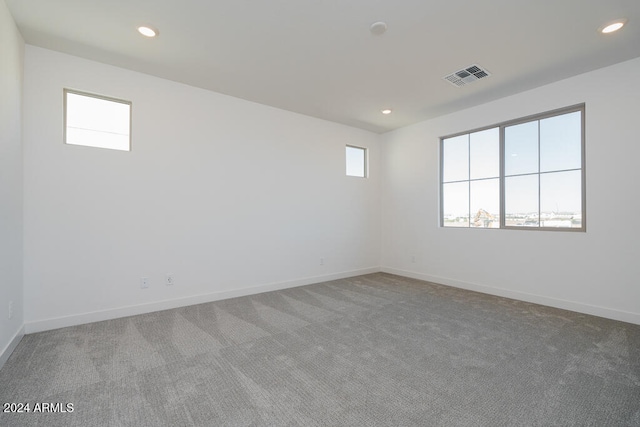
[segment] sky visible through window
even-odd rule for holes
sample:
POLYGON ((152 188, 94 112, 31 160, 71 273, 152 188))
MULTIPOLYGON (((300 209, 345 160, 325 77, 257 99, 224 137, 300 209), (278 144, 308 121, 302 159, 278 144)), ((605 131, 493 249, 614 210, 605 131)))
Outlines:
POLYGON ((119 102, 87 95, 66 91, 66 105, 65 144, 80 145, 129 151, 130 147, 130 118, 131 104, 126 102, 119 102))
MULTIPOLYGON (((504 127, 504 184, 505 226, 581 227, 582 205, 582 110, 504 127)), ((500 127, 444 139, 442 147, 442 185, 443 221, 444 226, 498 228, 500 224, 500 127)))
POLYGON ((346 175, 350 176, 361 177, 366 177, 366 149, 358 147, 346 146, 346 175))

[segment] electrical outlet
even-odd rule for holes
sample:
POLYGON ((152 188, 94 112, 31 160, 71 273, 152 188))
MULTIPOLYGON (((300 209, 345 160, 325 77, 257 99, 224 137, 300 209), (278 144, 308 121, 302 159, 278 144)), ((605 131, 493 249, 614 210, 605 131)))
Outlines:
POLYGON ((150 282, 149 278, 144 277, 140 279, 140 287, 143 289, 149 288, 150 282))
POLYGON ((320 263, 321 267, 323 265, 325 265, 325 260, 324 258, 320 258, 320 263))
POLYGON ((411 257, 411 262, 414 263, 416 263, 416 257, 414 256, 411 257))
POLYGON ((8 319, 12 319, 13 315, 13 301, 10 301, 8 305, 8 319))
POLYGON ((171 274, 166 274, 165 279, 165 285, 169 286, 174 285, 174 276, 171 274))

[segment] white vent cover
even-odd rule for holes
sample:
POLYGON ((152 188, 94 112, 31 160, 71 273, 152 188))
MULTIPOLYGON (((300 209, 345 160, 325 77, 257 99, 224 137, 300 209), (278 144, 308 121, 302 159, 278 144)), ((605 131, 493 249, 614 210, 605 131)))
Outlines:
POLYGON ((443 79, 449 82, 453 85, 459 87, 472 83, 480 79, 487 77, 491 75, 487 70, 476 64, 470 66, 443 77, 443 79))

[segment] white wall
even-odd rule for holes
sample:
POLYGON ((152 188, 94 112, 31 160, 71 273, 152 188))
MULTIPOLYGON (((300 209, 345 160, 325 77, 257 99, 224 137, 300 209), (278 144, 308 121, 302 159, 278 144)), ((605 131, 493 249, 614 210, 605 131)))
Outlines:
POLYGON ((639 160, 640 156, 638 95, 640 91, 640 58, 523 93, 385 134, 381 154, 383 175, 382 194, 383 217, 382 264, 384 270, 437 282, 623 320, 640 324, 640 226, 639 160), (485 229, 445 229, 438 226, 439 171, 439 137, 583 102, 586 107, 587 233, 543 232, 485 229))
POLYGON ((2 366, 23 334, 23 284, 22 261, 22 234, 23 224, 22 215, 23 199, 21 122, 22 118, 22 88, 24 43, 6 6, 4 0, 0 0, 0 100, 0 368, 2 366), (9 307, 11 303, 13 314, 9 320, 9 307))
MULTIPOLYGON (((637 285, 638 232, 633 219, 640 210, 636 187, 640 149, 633 126, 638 114, 633 94, 640 93, 640 58, 379 136, 374 134, 27 45, 24 70, 24 321, 29 332, 358 274, 378 269, 447 284, 640 323, 640 289, 637 285), (587 233, 443 229, 438 226, 438 137, 582 102, 586 102, 587 174, 587 233), (133 150, 124 152, 63 145, 62 140, 62 91, 65 87, 118 97, 133 101, 133 150), (367 179, 344 177, 344 144, 369 147, 371 176, 367 179), (174 275, 176 284, 169 288, 162 283, 166 272, 174 275), (140 277, 150 277, 151 288, 140 290, 140 277), (628 219, 620 220, 614 213, 625 212, 628 219)), ((14 255, 11 264, 19 263, 20 190, 12 189, 14 243, 1 249, 14 255)), ((21 314, 16 322, 1 330, 4 346, 21 324, 21 314)), ((14 94, 11 111, 1 115, 4 121, 19 110, 20 96, 14 94)), ((19 152, 20 129, 14 126, 8 134, 19 152)), ((21 63, 17 58, 12 72, 19 81, 21 63)), ((20 299, 20 285, 10 287, 16 300, 20 299)), ((19 161, 8 168, 19 172, 19 161)), ((20 89, 15 84, 2 92, 20 89)), ((22 42, 12 43, 17 52, 22 42)))
POLYGON ((26 332, 30 332, 198 302, 374 271, 379 267, 380 230, 379 135, 35 47, 27 46, 25 55, 24 132, 25 202, 24 223, 26 332), (132 152, 122 152, 62 144, 62 105, 63 87, 132 100, 132 152), (372 175, 367 179, 345 177, 345 144, 369 147, 372 175), (175 275, 175 286, 167 287, 163 283, 166 272, 175 275), (139 281, 141 277, 151 278, 151 288, 142 291, 139 281))

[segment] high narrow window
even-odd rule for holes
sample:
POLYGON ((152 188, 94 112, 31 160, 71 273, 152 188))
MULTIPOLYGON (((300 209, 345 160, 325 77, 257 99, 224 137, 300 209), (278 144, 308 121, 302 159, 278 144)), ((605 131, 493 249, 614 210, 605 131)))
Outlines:
POLYGON ((367 171, 367 162, 366 149, 364 148, 346 145, 346 176, 362 177, 366 177, 367 171))
POLYGON ((585 230, 584 169, 584 105, 561 110, 502 124, 488 129, 441 138, 441 225, 448 227, 521 228, 585 230))
POLYGON ((117 150, 130 151, 131 107, 131 102, 64 89, 64 140, 66 144, 113 149, 117 150))

